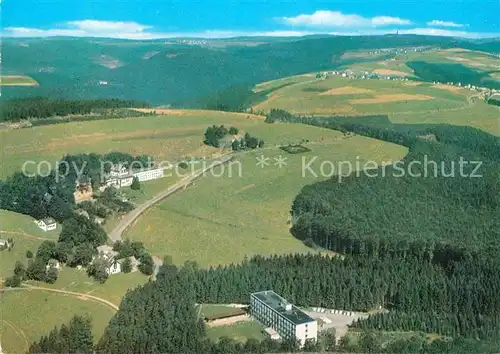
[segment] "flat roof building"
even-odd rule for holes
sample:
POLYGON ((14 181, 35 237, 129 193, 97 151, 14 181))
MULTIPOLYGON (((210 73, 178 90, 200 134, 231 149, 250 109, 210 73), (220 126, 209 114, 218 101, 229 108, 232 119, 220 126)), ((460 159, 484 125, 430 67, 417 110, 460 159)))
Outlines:
POLYGON ((306 340, 317 341, 317 322, 301 310, 271 290, 267 291, 258 292, 250 294, 250 314, 257 320, 266 326, 274 329, 279 334, 281 338, 287 339, 295 337, 303 346, 306 340))

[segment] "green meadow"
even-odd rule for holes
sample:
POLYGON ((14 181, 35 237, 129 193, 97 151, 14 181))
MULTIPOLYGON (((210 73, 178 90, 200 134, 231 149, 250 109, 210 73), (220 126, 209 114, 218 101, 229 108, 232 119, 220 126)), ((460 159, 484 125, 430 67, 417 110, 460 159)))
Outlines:
POLYGON ((36 173, 38 165, 41 172, 46 172, 49 166, 54 167, 55 163, 66 154, 91 153, 104 153, 115 151, 137 155, 145 154, 168 161, 173 162, 183 157, 200 156, 207 156, 217 151, 203 144, 203 135, 207 127, 214 124, 234 125, 242 130, 250 129, 256 125, 262 124, 261 119, 251 115, 210 111, 173 111, 168 115, 163 115, 95 121, 87 121, 48 125, 21 129, 0 130, 0 139, 2 143, 2 164, 0 174, 0 178, 4 178, 17 171, 21 171, 26 162, 26 170, 31 173, 36 173), (44 160, 48 162, 37 165, 44 160))
MULTIPOLYGON (((333 171, 328 167, 342 161, 351 161, 354 169, 357 160, 362 167, 364 161, 371 160, 385 162, 401 159, 408 150, 400 146, 358 136, 346 138, 339 132, 311 127, 288 124, 268 125, 269 133, 285 131, 292 127, 299 127, 295 136, 286 133, 287 138, 282 141, 283 145, 304 139, 310 141, 305 145, 312 151, 302 154, 289 154, 274 146, 237 154, 237 162, 206 175, 185 190, 170 197, 150 209, 126 232, 126 236, 137 241, 143 241, 152 254, 161 257, 169 254, 177 265, 192 259, 203 266, 233 263, 258 254, 268 255, 277 253, 306 252, 312 251, 289 234, 290 223, 288 211, 294 198, 304 185, 316 182, 338 173, 338 169, 333 171), (302 175, 302 164, 311 160, 317 158, 311 165, 317 176, 307 172, 302 175), (269 165, 262 167, 256 164, 263 155, 269 165), (284 157, 287 165, 280 168, 277 164, 284 157), (324 160, 323 168, 323 176, 320 169, 324 160)), ((342 173, 348 172, 345 168, 342 173)))
POLYGON ((80 299, 69 295, 45 292, 40 290, 24 290, 1 291, 0 296, 0 309, 1 313, 0 324, 0 329, 2 349, 6 353, 17 353, 26 352, 30 344, 38 340, 43 335, 47 335, 50 330, 70 321, 74 315, 88 315, 92 317, 94 341, 98 340, 114 313, 109 307, 93 301, 80 299))

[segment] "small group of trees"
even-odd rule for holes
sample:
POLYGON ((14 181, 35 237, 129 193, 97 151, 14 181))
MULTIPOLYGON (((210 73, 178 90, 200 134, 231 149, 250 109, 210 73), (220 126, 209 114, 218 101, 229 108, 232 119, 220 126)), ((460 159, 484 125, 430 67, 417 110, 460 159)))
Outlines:
POLYGON ((123 241, 116 241, 113 247, 114 251, 118 252, 117 259, 121 259, 126 258, 122 264, 122 271, 125 273, 129 273, 132 269, 132 265, 129 257, 134 257, 140 262, 138 268, 143 274, 148 275, 152 275, 154 271, 154 262, 152 257, 146 250, 142 242, 133 242, 127 239, 123 241))
POLYGON ((29 249, 26 253, 26 257, 28 260, 28 264, 27 268, 22 261, 16 261, 12 276, 5 279, 5 287, 20 287, 22 280, 31 280, 44 281, 52 284, 58 279, 59 271, 56 266, 49 262, 57 252, 55 243, 51 241, 43 241, 36 254, 35 260, 33 258, 33 254, 29 249))
POLYGON ((234 135, 238 134, 239 130, 234 127, 227 128, 223 125, 218 126, 216 125, 212 125, 214 126, 208 127, 204 135, 204 144, 218 148, 220 145, 220 140, 228 135, 234 135))
POLYGON ((232 150, 235 151, 240 151, 248 149, 252 149, 261 148, 264 146, 264 141, 252 136, 248 133, 245 133, 244 137, 240 139, 237 139, 233 140, 232 145, 232 150))

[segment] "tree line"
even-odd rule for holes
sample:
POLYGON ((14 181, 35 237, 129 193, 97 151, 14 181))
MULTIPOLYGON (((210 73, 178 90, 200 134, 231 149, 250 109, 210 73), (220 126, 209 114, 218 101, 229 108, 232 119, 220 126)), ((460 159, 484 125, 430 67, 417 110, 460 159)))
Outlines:
POLYGON ((0 113, 0 121, 17 121, 30 118, 47 118, 57 116, 80 115, 90 114, 96 110, 101 109, 134 108, 147 108, 151 107, 148 103, 131 100, 111 99, 81 100, 59 99, 52 99, 41 97, 33 98, 19 98, 2 101, 2 109, 0 113))
POLYGON ((500 300, 496 295, 500 290, 500 266, 498 262, 468 259, 455 262, 447 267, 432 262, 400 257, 375 258, 328 256, 317 254, 297 254, 266 257, 256 256, 239 264, 202 269, 190 261, 180 268, 168 263, 161 267, 156 281, 145 284, 128 293, 97 344, 95 351, 105 353, 134 353, 138 352, 159 353, 237 353, 298 352, 299 348, 293 340, 278 343, 267 340, 260 342, 251 339, 242 344, 224 337, 216 343, 208 340, 202 319, 198 317, 197 303, 249 303, 249 293, 266 289, 273 289, 295 304, 303 306, 317 306, 340 309, 367 310, 377 309, 381 306, 390 310, 369 317, 353 324, 353 331, 336 343, 335 334, 327 331, 321 335, 318 343, 308 343, 306 349, 310 351, 368 352, 459 353, 466 348, 483 348, 488 351, 498 346, 500 300), (421 336, 412 336, 385 343, 380 340, 382 331, 411 331, 442 334, 443 338, 431 342, 421 336), (358 340, 352 341, 349 337, 359 334, 358 340))
POLYGON ((239 151, 249 149, 255 149, 258 147, 260 148, 264 146, 264 141, 255 137, 250 135, 249 132, 245 133, 243 137, 237 137, 239 130, 234 127, 227 128, 223 125, 218 126, 214 125, 207 128, 204 137, 204 144, 218 148, 221 147, 225 147, 231 145, 232 151, 239 151))

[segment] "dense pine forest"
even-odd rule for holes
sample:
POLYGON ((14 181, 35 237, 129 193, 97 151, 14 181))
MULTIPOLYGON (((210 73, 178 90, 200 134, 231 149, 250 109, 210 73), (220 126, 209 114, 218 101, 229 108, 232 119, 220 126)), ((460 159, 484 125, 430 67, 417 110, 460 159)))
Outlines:
POLYGON ((369 174, 353 174, 339 182, 336 178, 304 187, 293 203, 292 210, 293 227, 291 232, 300 240, 309 240, 322 247, 345 254, 375 255, 398 254, 415 256, 421 258, 425 255, 443 262, 462 258, 469 254, 498 256, 500 252, 500 221, 498 217, 500 210, 500 147, 498 138, 474 128, 443 125, 393 125, 383 116, 343 120, 339 118, 307 118, 295 117, 282 111, 272 111, 267 122, 282 121, 301 122, 359 134, 407 146, 410 153, 396 165, 387 166, 369 174))
MULTIPOLYGON (((315 305, 336 308, 369 310, 382 306, 389 310, 353 324, 360 339, 357 343, 350 342, 347 337, 337 341, 329 335, 320 336, 320 341, 303 350, 316 351, 362 352, 461 353, 471 348, 481 348, 486 352, 492 352, 498 343, 500 298, 496 296, 500 291, 500 263, 473 258, 459 261, 444 267, 429 260, 423 261, 410 257, 404 258, 399 256, 382 258, 346 257, 326 257, 318 254, 274 256, 269 258, 255 257, 238 265, 199 270, 195 263, 188 263, 180 269, 168 263, 161 268, 156 281, 138 288, 126 295, 117 313, 113 318, 97 346, 98 353, 241 353, 290 352, 299 351, 296 343, 286 342, 280 344, 267 341, 259 343, 253 340, 240 344, 226 338, 215 344, 207 339, 202 320, 197 317, 196 303, 248 303, 250 292, 272 288, 294 302, 303 306, 315 305), (438 334, 442 337, 430 343, 424 337, 416 336, 384 343, 377 332, 382 330, 423 332, 438 334)), ((47 347, 48 338, 43 340, 32 348, 47 347)))
POLYGON ((34 98, 21 98, 5 100, 2 103, 2 109, 0 112, 0 121, 18 121, 24 119, 33 118, 42 119, 57 116, 80 115, 84 115, 92 113, 100 109, 108 109, 129 108, 133 107, 138 108, 146 108, 151 106, 148 103, 130 100, 108 99, 88 100, 51 99, 40 97, 34 98))

